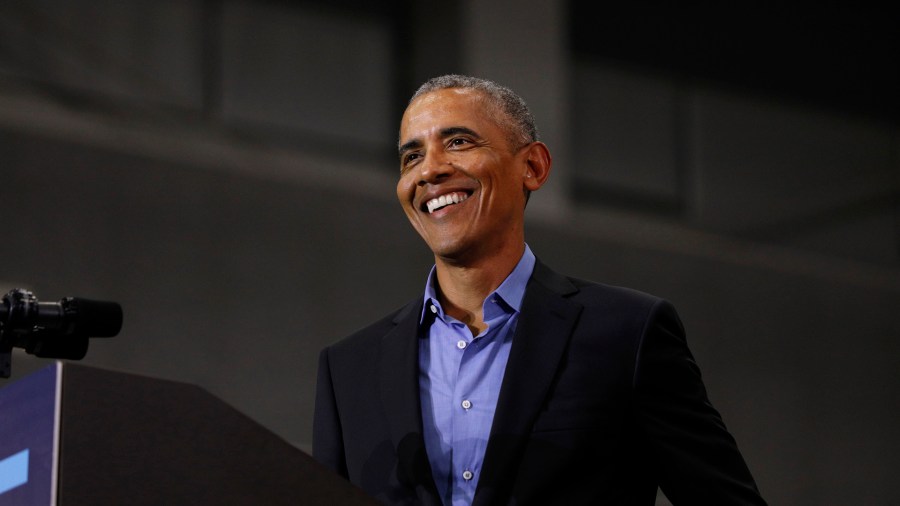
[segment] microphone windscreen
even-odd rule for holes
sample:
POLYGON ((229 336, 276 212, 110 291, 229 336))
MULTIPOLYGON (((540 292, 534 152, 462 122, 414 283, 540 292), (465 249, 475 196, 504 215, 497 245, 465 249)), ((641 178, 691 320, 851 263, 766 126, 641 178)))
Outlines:
POLYGON ((91 337, 112 337, 118 334, 121 329, 123 320, 123 314, 121 306, 115 302, 101 301, 79 298, 69 298, 69 309, 75 309, 75 317, 74 321, 75 333, 91 337))

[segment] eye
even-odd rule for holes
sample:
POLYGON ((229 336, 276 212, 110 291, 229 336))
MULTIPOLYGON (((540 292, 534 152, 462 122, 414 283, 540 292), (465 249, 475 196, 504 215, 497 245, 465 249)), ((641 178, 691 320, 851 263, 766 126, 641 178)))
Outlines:
POLYGON ((401 172, 405 171, 409 166, 421 157, 421 154, 417 152, 409 152, 401 156, 401 172))
POLYGON ((463 147, 472 143, 470 139, 463 137, 454 137, 449 140, 448 145, 451 147, 463 147))

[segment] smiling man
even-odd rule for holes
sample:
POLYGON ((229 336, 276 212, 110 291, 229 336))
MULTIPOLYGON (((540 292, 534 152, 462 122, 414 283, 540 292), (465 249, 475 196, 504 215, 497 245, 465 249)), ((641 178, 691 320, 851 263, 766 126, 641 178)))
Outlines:
POLYGON ((765 504, 731 434, 708 399, 699 370, 687 346, 682 326, 672 304, 648 294, 562 276, 541 263, 524 240, 524 210, 531 192, 539 190, 551 172, 551 155, 540 140, 525 102, 511 90, 488 80, 449 74, 425 82, 413 96, 400 122, 398 198, 407 218, 433 252, 435 262, 422 294, 394 313, 322 351, 319 363, 312 455, 385 504, 501 505, 654 504, 658 486, 673 504, 765 504))

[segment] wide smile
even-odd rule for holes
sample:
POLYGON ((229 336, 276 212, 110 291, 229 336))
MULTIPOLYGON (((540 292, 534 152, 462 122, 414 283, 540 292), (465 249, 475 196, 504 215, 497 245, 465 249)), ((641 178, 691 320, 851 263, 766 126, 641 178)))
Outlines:
POLYGON ((428 200, 424 203, 423 210, 426 210, 430 214, 446 207, 458 204, 468 199, 470 194, 460 191, 456 191, 433 198, 428 200))

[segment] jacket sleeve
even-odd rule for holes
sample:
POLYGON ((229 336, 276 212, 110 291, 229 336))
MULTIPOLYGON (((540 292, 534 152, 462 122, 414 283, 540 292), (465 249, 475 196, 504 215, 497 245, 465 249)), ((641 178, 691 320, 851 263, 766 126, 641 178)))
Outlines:
POLYGON ((633 382, 635 419, 645 435, 654 460, 661 489, 674 506, 704 504, 729 505, 765 505, 752 476, 732 436, 727 429, 720 415, 710 402, 698 366, 687 345, 682 325, 673 306, 662 299, 651 310, 643 331, 636 359, 633 382))

